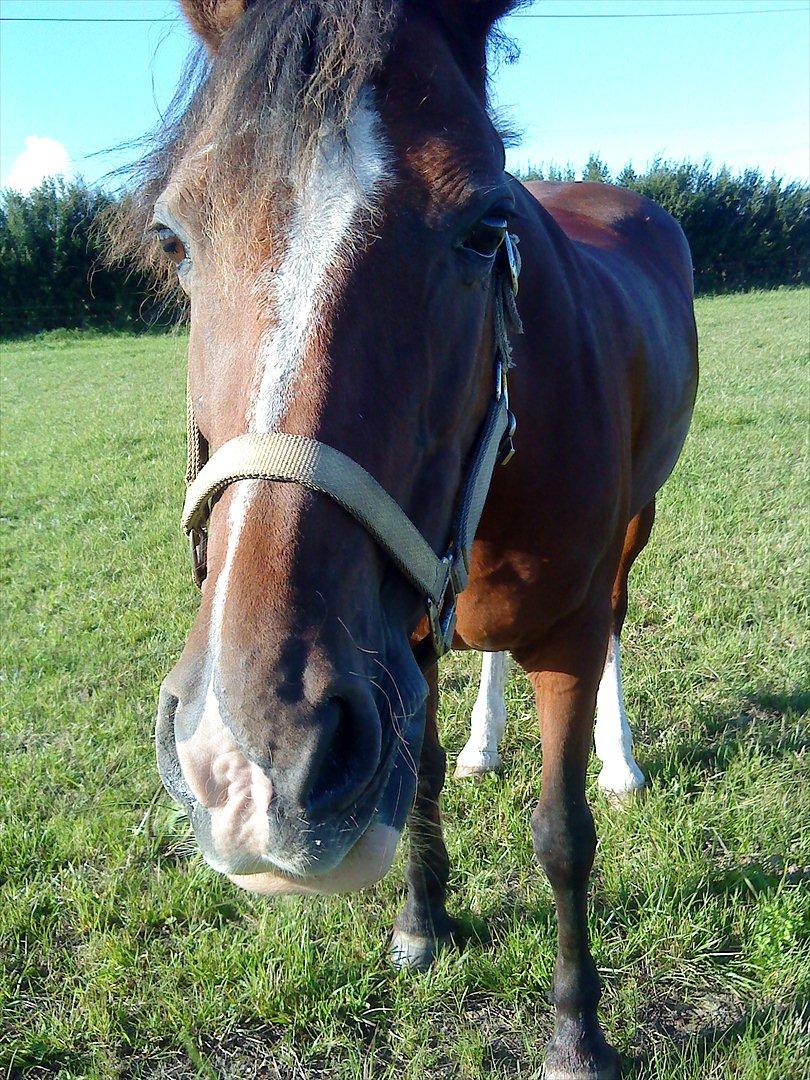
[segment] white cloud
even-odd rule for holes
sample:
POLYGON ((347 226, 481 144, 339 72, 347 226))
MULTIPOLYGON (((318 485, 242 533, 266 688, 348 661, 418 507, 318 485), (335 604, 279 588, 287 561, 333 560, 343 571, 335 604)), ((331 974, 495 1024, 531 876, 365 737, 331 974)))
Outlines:
POLYGON ((71 175, 73 168, 69 153, 63 144, 53 138, 31 135, 24 138, 25 148, 15 160, 3 183, 3 187, 14 189, 22 194, 26 194, 41 183, 47 177, 56 175, 67 176, 71 175))

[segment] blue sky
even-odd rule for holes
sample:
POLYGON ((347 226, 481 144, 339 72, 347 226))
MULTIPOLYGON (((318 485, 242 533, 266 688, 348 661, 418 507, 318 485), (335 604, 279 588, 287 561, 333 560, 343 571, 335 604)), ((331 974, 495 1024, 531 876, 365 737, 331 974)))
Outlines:
MULTIPOLYGON (((524 15, 507 19, 506 28, 520 46, 521 60, 496 72, 495 98, 524 137, 509 154, 511 168, 538 161, 581 166, 591 151, 598 152, 615 172, 629 160, 641 168, 656 155, 726 162, 737 170, 751 165, 792 178, 807 178, 810 171, 810 0, 538 0, 524 15)), ((191 41, 172 0, 0 0, 0 183, 24 187, 48 169, 78 172, 93 182, 124 159, 120 153, 98 153, 147 131, 169 99, 191 41), (12 22, 11 18, 100 18, 168 19, 161 23, 12 22)))

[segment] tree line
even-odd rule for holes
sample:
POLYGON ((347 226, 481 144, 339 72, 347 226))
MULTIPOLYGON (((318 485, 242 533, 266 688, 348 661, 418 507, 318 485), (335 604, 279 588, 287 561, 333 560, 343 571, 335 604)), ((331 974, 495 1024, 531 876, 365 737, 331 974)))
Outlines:
MULTIPOLYGON (((0 194, 0 336, 15 336, 57 328, 143 329, 168 324, 180 317, 181 307, 156 299, 149 283, 134 266, 110 264, 105 258, 105 238, 99 221, 114 205, 114 197, 81 182, 48 179, 26 196, 7 190, 0 194)), ((680 221, 691 247, 697 292, 709 293, 810 283, 810 185, 765 176, 756 169, 736 174, 724 166, 715 171, 709 163, 656 161, 641 174, 629 166, 613 177, 599 157, 592 156, 580 179, 620 184, 654 199, 680 221)), ((529 169, 520 179, 577 180, 572 168, 537 166, 529 169)))
MULTIPOLYGON (((641 174, 628 165, 613 178, 604 162, 593 154, 581 174, 582 181, 614 183, 651 198, 676 218, 684 230, 692 253, 696 292, 713 293, 810 283, 810 185, 796 181, 787 182, 775 176, 766 177, 756 168, 735 174, 725 166, 715 171, 709 163, 656 161, 641 174)), ((571 167, 540 166, 529 169, 520 179, 577 180, 571 167)))
POLYGON ((48 179, 25 196, 7 189, 0 196, 0 336, 8 337, 59 328, 145 329, 161 319, 160 307, 150 299, 149 284, 133 266, 109 264, 106 258, 106 239, 101 220, 114 205, 114 198, 79 181, 48 179))

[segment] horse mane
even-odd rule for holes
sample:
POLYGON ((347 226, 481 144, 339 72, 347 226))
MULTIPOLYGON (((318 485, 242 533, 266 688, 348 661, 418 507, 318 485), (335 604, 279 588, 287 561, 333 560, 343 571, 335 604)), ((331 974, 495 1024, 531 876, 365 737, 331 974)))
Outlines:
MULTIPOLYGON (((155 200, 184 162, 197 161, 199 167, 188 170, 188 187, 206 229, 216 233, 221 246, 231 234, 243 244, 258 246, 261 236, 246 236, 248 223, 266 223, 271 189, 274 203, 294 188, 297 175, 306 171, 325 131, 341 136, 364 84, 377 72, 387 53, 398 16, 404 7, 426 8, 424 0, 254 0, 212 55, 200 46, 189 59, 172 102, 156 130, 135 144, 144 152, 135 164, 122 170, 126 193, 118 210, 106 224, 111 259, 133 261, 173 293, 177 282, 173 269, 151 243, 144 243, 155 200)), ((500 0, 501 13, 516 5, 500 0)))

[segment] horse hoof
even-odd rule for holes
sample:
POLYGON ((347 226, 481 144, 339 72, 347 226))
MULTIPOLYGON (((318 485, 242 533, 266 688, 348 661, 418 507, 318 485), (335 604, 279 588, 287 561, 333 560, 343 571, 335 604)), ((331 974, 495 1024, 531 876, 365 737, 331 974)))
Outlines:
POLYGON ((589 1069, 582 1070, 558 1069, 550 1069, 547 1065, 543 1074, 544 1080, 619 1080, 619 1072, 612 1068, 594 1070, 589 1069))
POLYGON ((636 787, 631 787, 618 790, 601 788, 610 806, 616 809, 626 809, 643 801, 647 794, 648 790, 646 784, 636 787))
POLYGON ((606 777, 600 773, 597 783, 600 789, 604 794, 611 805, 618 807, 628 806, 644 798, 647 792, 647 785, 645 775, 636 768, 633 772, 623 773, 606 777))
POLYGON ((557 1068, 547 1063, 543 1074, 544 1080, 619 1080, 618 1061, 608 1065, 578 1068, 557 1068))
POLYGON ((454 779, 470 778, 479 779, 488 774, 501 772, 502 762, 499 755, 484 753, 474 757, 470 756, 465 759, 461 754, 457 760, 454 775, 454 779))
POLYGON ((547 1051, 543 1076, 545 1080, 619 1080, 620 1070, 618 1054, 606 1043, 594 1053, 584 1053, 565 1045, 559 1045, 553 1039, 547 1051))
POLYGON ((433 963, 440 951, 454 945, 456 941, 452 935, 447 935, 439 938, 418 936, 394 929, 392 936, 388 953, 391 963, 399 969, 424 970, 430 967, 433 963))

